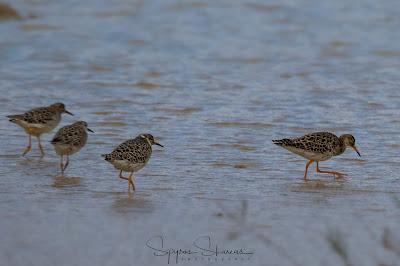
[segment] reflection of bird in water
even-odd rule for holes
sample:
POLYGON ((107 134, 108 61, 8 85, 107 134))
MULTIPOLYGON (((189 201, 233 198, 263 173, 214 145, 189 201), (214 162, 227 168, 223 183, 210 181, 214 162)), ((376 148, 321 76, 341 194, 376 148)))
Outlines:
POLYGON ((84 185, 83 180, 84 182, 84 178, 80 177, 54 177, 54 182, 52 186, 52 187, 59 188, 75 187, 79 187, 84 185))
POLYGON ((65 105, 62 103, 56 103, 46 107, 41 107, 30 110, 23 114, 17 115, 11 115, 6 117, 11 118, 10 121, 17 124, 23 128, 29 135, 29 144, 23 155, 29 152, 31 148, 31 135, 36 136, 38 139, 40 149, 43 157, 44 153, 40 141, 40 135, 42 134, 51 132, 59 123, 61 119, 61 114, 66 113, 72 115, 74 115, 65 109, 65 105))
POLYGON ((340 155, 345 151, 348 146, 353 148, 358 154, 361 158, 361 156, 355 145, 355 138, 349 134, 345 134, 339 137, 338 137, 331 133, 327 132, 316 132, 318 133, 313 133, 294 139, 290 139, 272 140, 275 144, 284 148, 305 158, 310 160, 306 166, 305 174, 304 178, 306 179, 308 166, 315 161, 317 162, 317 172, 324 173, 331 173, 338 176, 339 178, 346 174, 335 172, 321 171, 318 166, 318 162, 327 160, 334 156, 340 155))
POLYGON ((133 139, 127 140, 121 144, 111 153, 102 155, 106 161, 110 162, 116 169, 121 170, 119 177, 123 179, 129 180, 128 192, 130 192, 130 185, 132 185, 132 189, 135 190, 134 184, 132 181, 132 177, 133 173, 141 169, 146 165, 149 160, 152 153, 152 145, 157 145, 163 147, 163 146, 155 141, 153 136, 149 134, 142 134, 133 139), (122 175, 122 171, 131 172, 129 178, 123 177, 122 175))
POLYGON ((79 151, 86 143, 88 137, 86 131, 94 132, 90 128, 89 130, 87 123, 83 121, 79 121, 74 123, 75 124, 65 126, 59 129, 59 130, 53 138, 51 142, 55 149, 57 155, 61 155, 61 162, 60 164, 62 172, 66 169, 69 163, 69 156, 79 151), (67 155, 67 161, 65 167, 63 167, 63 155, 67 155))

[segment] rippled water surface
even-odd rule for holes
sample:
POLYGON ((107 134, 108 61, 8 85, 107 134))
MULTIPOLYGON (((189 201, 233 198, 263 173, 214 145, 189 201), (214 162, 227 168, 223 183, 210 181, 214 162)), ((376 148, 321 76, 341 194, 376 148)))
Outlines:
POLYGON ((2 265, 168 265, 168 254, 150 248, 191 250, 192 254, 171 254, 169 263, 187 265, 397 265, 400 259, 399 149, 400 145, 400 58, 399 1, 179 1, 166 0, 150 1, 104 0, 76 1, 16 0, 11 3, 24 19, 0 21, 0 128, 1 151, 0 156, 0 260, 2 265), (354 135, 361 158, 351 149, 340 155, 320 164, 321 168, 347 173, 343 179, 315 172, 315 163, 309 167, 308 181, 302 178, 307 160, 272 144, 271 139, 294 137, 317 131, 329 131, 338 135, 349 133, 354 135), (128 195, 128 182, 118 178, 118 172, 99 155, 110 152, 119 144, 142 133, 152 133, 165 148, 154 146, 152 158, 145 168, 134 174, 135 192, 128 195), (41 137, 45 155, 42 159, 34 137, 32 151, 22 157, 29 140, 24 131, 4 116, 62 101, 75 116, 64 115, 56 130, 41 137), (58 128, 78 120, 86 120, 93 131, 86 146, 72 157, 64 175, 60 174, 59 160, 49 142, 58 128), (242 250, 243 254, 215 254, 201 249, 214 249, 223 250, 242 250))

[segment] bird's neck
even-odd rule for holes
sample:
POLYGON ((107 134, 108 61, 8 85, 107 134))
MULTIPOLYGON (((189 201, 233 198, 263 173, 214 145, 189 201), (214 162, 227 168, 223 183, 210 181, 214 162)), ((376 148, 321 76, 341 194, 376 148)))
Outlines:
POLYGON ((338 145, 336 150, 334 154, 334 156, 340 155, 341 154, 345 152, 346 148, 346 146, 343 140, 339 138, 339 145, 338 145))

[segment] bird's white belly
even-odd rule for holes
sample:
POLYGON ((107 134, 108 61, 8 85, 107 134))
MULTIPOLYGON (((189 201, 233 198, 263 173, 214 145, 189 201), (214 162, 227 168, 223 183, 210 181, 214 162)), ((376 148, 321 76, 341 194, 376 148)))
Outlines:
POLYGON ((58 156, 59 155, 71 155, 77 152, 82 148, 80 147, 74 147, 70 145, 62 144, 58 144, 54 145, 53 143, 53 145, 58 156))
POLYGON ((284 146, 282 147, 292 152, 310 160, 317 161, 323 161, 327 160, 332 157, 332 154, 330 153, 319 153, 305 150, 297 148, 286 146, 284 146))
POLYGON ((114 160, 109 162, 117 169, 120 170, 127 172, 135 172, 143 168, 146 164, 147 163, 133 163, 127 160, 114 160))
POLYGON ((31 134, 34 136, 38 136, 42 134, 51 132, 55 127, 57 125, 47 124, 39 124, 27 123, 23 121, 19 121, 18 125, 19 125, 24 128, 25 132, 29 134, 29 130, 30 128, 34 128, 33 132, 31 134))

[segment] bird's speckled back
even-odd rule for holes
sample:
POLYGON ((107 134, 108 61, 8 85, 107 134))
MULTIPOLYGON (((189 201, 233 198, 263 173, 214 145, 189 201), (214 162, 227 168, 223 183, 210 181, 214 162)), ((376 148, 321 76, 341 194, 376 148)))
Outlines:
POLYGON ((287 146, 305 150, 310 151, 321 154, 330 153, 335 156, 343 153, 346 148, 342 140, 335 135, 331 133, 327 132, 317 132, 315 133, 311 133, 298 138, 292 140, 288 139, 284 139, 274 142, 280 146, 287 146))
POLYGON ((88 137, 87 133, 85 129, 81 124, 75 123, 74 124, 62 127, 56 134, 52 140, 51 143, 54 145, 60 145, 67 144, 77 148, 83 147, 86 143, 88 137))
POLYGON ((152 148, 147 139, 139 136, 134 139, 128 140, 119 145, 112 153, 104 156, 107 161, 118 160, 127 160, 133 163, 147 163, 152 153, 152 148))

